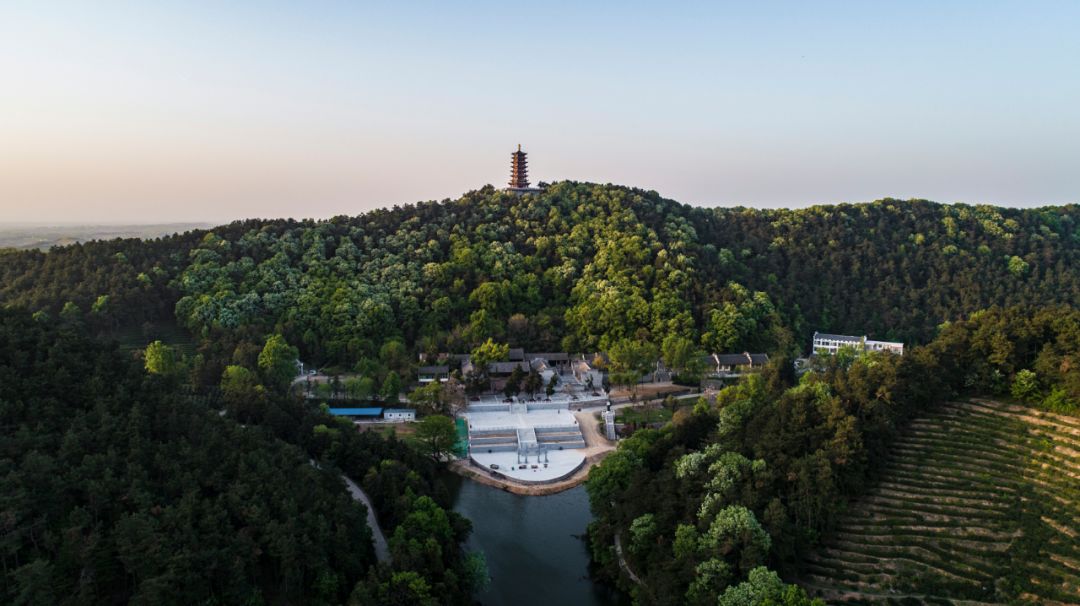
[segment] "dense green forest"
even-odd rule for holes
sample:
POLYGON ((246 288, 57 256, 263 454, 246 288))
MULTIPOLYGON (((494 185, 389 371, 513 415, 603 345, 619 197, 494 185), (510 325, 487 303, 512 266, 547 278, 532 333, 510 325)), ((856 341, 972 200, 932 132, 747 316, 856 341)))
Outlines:
POLYGON ((319 409, 304 410, 294 401, 269 396, 263 401, 265 425, 242 425, 182 393, 173 377, 144 371, 141 365, 113 347, 82 336, 78 324, 42 322, 25 312, 0 311, 0 512, 1 601, 10 604, 73 604, 96 603, 184 604, 202 603, 417 604, 468 603, 474 583, 482 581, 483 568, 458 547, 470 530, 469 522, 444 509, 445 499, 433 485, 433 465, 404 444, 339 426, 319 409), (384 528, 392 530, 390 563, 376 564, 364 508, 346 493, 339 469, 361 480, 377 501, 384 528))
MULTIPOLYGON (((839 355, 825 359, 818 371, 805 374, 795 383, 784 361, 720 393, 714 406, 704 402, 663 429, 638 431, 590 474, 587 486, 596 520, 589 530, 593 556, 608 577, 629 589, 641 604, 716 604, 742 604, 738 596, 769 580, 760 567, 772 567, 787 575, 797 575, 801 556, 831 530, 851 498, 864 492, 879 471, 892 441, 909 417, 963 393, 999 394, 1075 415, 1080 395, 1080 312, 1072 306, 1039 310, 991 308, 944 327, 936 339, 899 357, 891 354, 839 355), (643 582, 631 585, 620 572, 614 546, 617 534, 626 546, 626 558, 643 582)), ((975 598, 992 602, 1009 602, 1030 589, 1031 580, 1019 569, 975 598)), ((1036 561, 1039 545, 1017 540, 1008 547, 1018 562, 1036 561)), ((806 598, 793 590, 783 603, 802 604, 806 598)))
POLYGON ((6 313, 3 373, 20 377, 2 385, 5 497, 4 590, 9 602, 46 603, 73 595, 104 602, 153 601, 180 586, 187 601, 312 601, 368 603, 464 603, 485 576, 482 559, 461 550, 470 523, 451 512, 433 460, 402 441, 356 431, 286 393, 295 357, 321 368, 359 372, 365 392, 393 397, 408 384, 419 353, 466 352, 489 340, 535 350, 632 352, 767 351, 775 362, 763 376, 723 392, 716 406, 702 406, 663 429, 638 432, 598 469, 589 486, 597 521, 589 535, 602 573, 617 577, 610 541, 623 537, 631 565, 645 576, 645 588, 634 589, 643 603, 701 602, 709 595, 729 595, 732 604, 758 596, 797 605, 807 598, 775 577, 797 569, 800 554, 828 531, 847 499, 865 488, 896 430, 911 414, 957 392, 1001 393, 1062 412, 1074 411, 1080 397, 1075 301, 1080 300, 1080 206, 1017 209, 893 200, 792 210, 708 209, 679 204, 648 190, 562 181, 538 195, 516 196, 487 187, 456 198, 321 220, 249 220, 159 239, 92 242, 40 251, 0 251, 0 307, 25 310, 6 313), (796 383, 790 359, 807 351, 813 330, 901 340, 914 347, 904 358, 841 356, 796 383), (371 496, 390 538, 391 563, 374 566, 360 507, 350 503, 336 471, 356 479, 371 496), (237 554, 228 570, 214 570, 189 583, 192 562, 210 552, 237 554), (153 550, 174 542, 208 547, 163 555, 153 550), (91 343, 83 334, 120 343, 120 349, 91 343), (321 512, 306 520, 288 514, 298 508, 321 512), (63 499, 43 501, 63 486, 63 499))
POLYGON ((353 369, 365 360, 375 360, 387 341, 402 341, 411 351, 466 351, 489 338, 538 350, 589 351, 608 348, 623 339, 654 341, 675 333, 708 351, 807 350, 810 332, 821 330, 924 343, 933 338, 939 324, 992 305, 1070 303, 1080 299, 1080 207, 1017 209, 893 200, 792 210, 706 209, 676 203, 652 192, 607 185, 559 182, 540 195, 516 196, 487 187, 457 199, 403 206, 324 221, 250 221, 148 242, 117 240, 58 248, 49 253, 11 252, 0 256, 0 302, 50 314, 80 314, 99 332, 144 325, 148 337, 156 324, 178 322, 201 343, 207 367, 203 381, 217 381, 223 361, 242 340, 258 342, 268 334, 281 333, 311 363, 353 369))

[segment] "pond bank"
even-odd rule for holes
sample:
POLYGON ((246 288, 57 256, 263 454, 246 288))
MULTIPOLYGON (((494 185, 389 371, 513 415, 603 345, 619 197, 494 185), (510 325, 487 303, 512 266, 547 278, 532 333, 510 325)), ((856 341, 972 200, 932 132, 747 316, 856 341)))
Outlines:
POLYGON ((505 476, 495 476, 475 463, 470 459, 463 459, 452 462, 449 466, 450 470, 466 479, 521 496, 543 496, 555 494, 580 486, 587 479, 590 469, 606 457, 610 451, 605 451, 587 457, 582 465, 569 476, 544 483, 526 483, 514 480, 505 476))

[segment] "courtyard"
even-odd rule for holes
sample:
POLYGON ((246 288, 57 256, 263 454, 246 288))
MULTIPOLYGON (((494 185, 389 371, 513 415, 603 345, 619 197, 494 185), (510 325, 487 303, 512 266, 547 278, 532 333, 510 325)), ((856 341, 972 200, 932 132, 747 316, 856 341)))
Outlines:
POLYGON ((494 398, 490 401, 474 402, 462 415, 468 424, 469 457, 477 465, 490 473, 525 482, 543 482, 556 480, 573 473, 584 464, 586 443, 577 419, 567 407, 567 402, 520 402, 504 403, 494 398))

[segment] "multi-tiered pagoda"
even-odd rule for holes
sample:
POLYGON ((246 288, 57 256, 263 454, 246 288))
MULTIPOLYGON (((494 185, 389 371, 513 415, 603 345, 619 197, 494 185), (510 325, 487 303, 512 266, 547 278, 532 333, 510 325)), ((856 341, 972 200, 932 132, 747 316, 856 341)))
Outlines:
POLYGON ((527 178, 527 165, 526 152, 522 151, 520 143, 517 150, 512 155, 511 177, 509 183, 510 189, 529 189, 529 182, 527 178))
POLYGON ((522 151, 520 143, 516 152, 512 152, 511 176, 509 183, 508 191, 520 193, 538 192, 543 190, 538 188, 530 188, 527 173, 527 165, 526 152, 522 151))

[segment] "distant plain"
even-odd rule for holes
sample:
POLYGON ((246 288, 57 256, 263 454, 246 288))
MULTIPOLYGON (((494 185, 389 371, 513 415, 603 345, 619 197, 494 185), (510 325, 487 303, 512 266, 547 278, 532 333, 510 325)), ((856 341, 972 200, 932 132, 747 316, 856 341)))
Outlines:
POLYGON ((134 238, 149 239, 199 229, 213 227, 208 223, 172 223, 133 225, 132 224, 56 225, 33 223, 0 223, 0 249, 34 249, 47 250, 54 246, 60 246, 93 240, 106 240, 118 238, 134 238))

